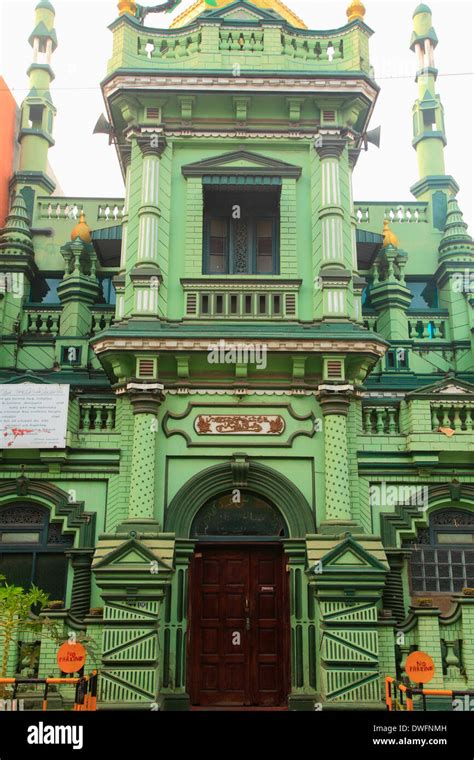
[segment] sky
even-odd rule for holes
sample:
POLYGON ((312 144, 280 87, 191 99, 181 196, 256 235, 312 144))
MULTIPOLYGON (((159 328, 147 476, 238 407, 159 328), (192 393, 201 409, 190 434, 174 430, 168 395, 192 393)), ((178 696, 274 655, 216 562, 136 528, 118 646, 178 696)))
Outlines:
MULTIPOLYGON (((106 74, 106 66, 112 50, 112 34, 107 26, 117 17, 117 0, 52 0, 56 10, 56 28, 59 45, 51 61, 56 75, 51 90, 58 111, 54 134, 56 145, 49 152, 50 162, 66 195, 118 197, 125 193, 114 147, 109 145, 106 136, 92 134, 97 118, 105 109, 99 84, 106 74)), ((416 155, 412 145, 412 107, 418 91, 415 83, 416 57, 409 49, 413 11, 417 4, 416 0, 364 0, 367 11, 365 21, 374 32, 370 42, 371 59, 377 83, 382 87, 370 127, 382 126, 382 141, 380 150, 372 146, 360 158, 354 174, 354 196, 357 201, 392 201, 413 200, 409 188, 418 178, 416 155)), ((434 59, 439 70, 438 91, 444 105, 448 143, 445 153, 447 173, 453 175, 461 188, 458 198, 466 220, 474 232, 473 188, 474 78, 473 17, 474 3, 470 0, 432 0, 429 4, 433 12, 433 23, 439 39, 434 59)), ((32 59, 32 51, 27 41, 34 25, 34 10, 37 0, 0 0, 0 71, 19 104, 28 92, 27 68, 32 59)), ((287 4, 313 29, 335 29, 345 24, 348 0, 285 0, 287 4)), ((173 14, 157 14, 149 17, 149 26, 164 27, 194 0, 184 0, 173 14)))

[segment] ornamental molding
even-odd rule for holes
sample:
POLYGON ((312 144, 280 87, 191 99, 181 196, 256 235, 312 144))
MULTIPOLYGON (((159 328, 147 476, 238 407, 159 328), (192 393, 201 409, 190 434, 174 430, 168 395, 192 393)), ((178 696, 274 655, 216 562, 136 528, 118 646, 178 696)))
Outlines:
POLYGON ((277 90, 293 95, 298 92, 315 94, 333 92, 365 95, 370 102, 374 101, 378 91, 377 87, 364 78, 351 79, 330 77, 326 78, 314 78, 310 74, 305 78, 295 76, 281 77, 261 76, 257 77, 247 76, 230 76, 196 75, 157 73, 151 72, 146 75, 125 75, 119 74, 113 75, 111 79, 103 85, 104 97, 109 98, 120 90, 161 91, 197 91, 208 92, 214 90, 226 92, 270 92, 274 94, 277 90))
MULTIPOLYGON (((385 354, 386 346, 380 342, 359 340, 353 341, 333 340, 296 340, 260 339, 259 343, 266 346, 267 351, 276 353, 297 352, 313 352, 363 354, 369 353, 381 357, 385 354)), ((211 344, 215 343, 214 336, 210 336, 206 340, 189 338, 185 339, 131 338, 118 337, 100 339, 91 346, 97 355, 109 351, 169 351, 175 353, 179 351, 194 351, 209 352, 211 344)))
POLYGON ((200 388, 180 388, 176 389, 165 389, 164 393, 167 395, 199 395, 222 396, 269 396, 314 396, 314 391, 310 390, 295 389, 275 390, 233 389, 200 388))
POLYGON ((240 149, 182 166, 181 171, 184 177, 202 177, 206 175, 230 175, 244 176, 249 174, 261 176, 282 176, 296 179, 300 178, 302 171, 301 167, 265 156, 248 150, 240 149))
POLYGON ((185 291, 207 290, 243 290, 248 291, 250 285, 253 290, 261 290, 266 292, 270 289, 279 289, 290 290, 298 292, 302 284, 302 280, 273 280, 231 279, 228 277, 224 279, 215 279, 204 278, 186 279, 182 278, 180 281, 182 286, 185 291))

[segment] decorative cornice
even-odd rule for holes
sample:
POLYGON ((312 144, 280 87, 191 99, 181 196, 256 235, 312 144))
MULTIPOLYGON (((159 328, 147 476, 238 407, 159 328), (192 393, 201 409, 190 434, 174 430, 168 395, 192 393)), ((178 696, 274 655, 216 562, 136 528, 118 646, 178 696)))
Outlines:
POLYGON ((104 97, 109 98, 120 90, 161 91, 183 91, 189 94, 200 91, 205 92, 216 90, 228 93, 273 92, 280 91, 293 96, 297 93, 321 94, 322 89, 325 93, 333 91, 339 95, 348 93, 354 95, 362 93, 371 103, 375 98, 380 88, 367 76, 318 76, 308 73, 305 78, 300 75, 272 76, 267 73, 234 77, 221 75, 217 72, 182 73, 176 72, 155 72, 152 70, 134 74, 123 72, 115 72, 102 83, 104 97))
MULTIPOLYGON (((298 352, 353 353, 373 354, 380 357, 384 356, 386 349, 385 341, 355 339, 347 340, 323 338, 319 340, 303 339, 265 339, 258 337, 259 341, 264 342, 267 347, 268 352, 285 353, 289 351, 298 352)), ((213 342, 213 337, 209 335, 208 339, 191 338, 171 339, 146 337, 142 338, 132 337, 128 338, 121 336, 99 339, 91 345, 96 354, 113 351, 169 351, 173 353, 180 351, 193 351, 209 352, 209 344, 213 342)))

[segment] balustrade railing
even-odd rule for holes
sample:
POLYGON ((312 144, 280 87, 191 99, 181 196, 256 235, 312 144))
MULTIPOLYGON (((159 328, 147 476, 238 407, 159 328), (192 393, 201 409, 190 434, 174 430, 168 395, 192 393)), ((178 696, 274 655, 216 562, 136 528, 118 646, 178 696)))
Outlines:
POLYGON ((431 404, 431 418, 432 430, 436 431, 440 428, 447 428, 457 432, 472 432, 474 429, 474 402, 449 402, 435 402, 431 404))
POLYGON ((236 30, 227 31, 223 30, 219 32, 219 49, 228 51, 259 52, 264 50, 264 35, 263 31, 244 30, 240 31, 236 30))
POLYGON ((125 212, 123 199, 105 199, 97 201, 77 198, 65 198, 51 199, 39 198, 39 217, 42 219, 48 219, 52 221, 79 221, 81 213, 83 210, 88 222, 95 220, 100 221, 121 223, 123 217, 125 212))
POLYGON ((416 314, 412 315, 408 312, 408 326, 409 338, 416 341, 443 340, 448 340, 448 322, 446 318, 442 316, 429 314, 425 315, 416 314))
POLYGON ((79 430, 83 432, 88 432, 103 433, 115 429, 115 418, 116 406, 115 401, 106 402, 96 401, 91 401, 80 399, 79 404, 79 430))
POLYGON ((399 411, 399 407, 394 405, 364 405, 362 414, 363 430, 364 434, 369 435, 379 435, 396 434, 400 433, 399 411))
POLYGON ((407 203, 397 204, 389 202, 382 202, 370 204, 359 202, 355 202, 354 207, 354 211, 358 224, 363 225, 377 223, 382 228, 384 219, 389 221, 391 225, 402 224, 420 224, 428 222, 428 203, 407 203))
POLYGON ((30 334, 54 336, 59 334, 61 311, 61 306, 42 307, 26 306, 24 310, 21 328, 22 334, 30 334))
POLYGON ((201 42, 201 32, 195 32, 188 35, 173 37, 169 35, 156 35, 145 37, 139 36, 137 39, 137 54, 149 60, 165 59, 172 60, 190 56, 196 53, 200 52, 201 42))
POLYGON ((115 309, 109 310, 104 311, 93 311, 92 316, 91 333, 94 335, 99 332, 106 329, 114 323, 115 309))

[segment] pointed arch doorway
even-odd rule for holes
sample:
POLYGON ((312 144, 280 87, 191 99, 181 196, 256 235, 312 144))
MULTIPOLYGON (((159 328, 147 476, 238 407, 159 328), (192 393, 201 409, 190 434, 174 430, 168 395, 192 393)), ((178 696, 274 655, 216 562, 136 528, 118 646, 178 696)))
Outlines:
POLYGON ((286 706, 289 691, 290 659, 289 586, 282 540, 289 535, 283 516, 269 501, 250 492, 239 491, 237 502, 233 492, 222 494, 209 500, 196 515, 191 528, 191 537, 197 541, 190 566, 189 585, 188 687, 192 706, 239 708, 273 708, 286 706))

